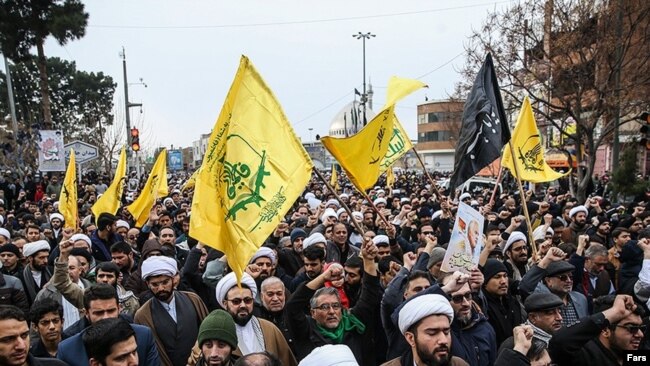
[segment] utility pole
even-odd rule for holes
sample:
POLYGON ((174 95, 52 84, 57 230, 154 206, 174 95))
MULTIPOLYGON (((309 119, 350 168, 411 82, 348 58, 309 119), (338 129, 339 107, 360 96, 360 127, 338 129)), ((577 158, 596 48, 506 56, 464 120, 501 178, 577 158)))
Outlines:
POLYGON ((616 59, 614 79, 614 98, 616 104, 614 110, 613 122, 615 125, 612 147, 612 163, 611 165, 612 169, 619 164, 620 140, 619 136, 620 118, 620 103, 621 75, 621 66, 623 62, 622 38, 623 24, 623 0, 618 0, 616 31, 616 59))
POLYGON ((123 61, 124 90, 125 98, 125 106, 126 136, 127 140, 126 142, 127 146, 126 151, 127 155, 127 172, 130 172, 130 167, 131 149, 127 147, 131 144, 128 141, 130 134, 131 127, 130 118, 130 108, 133 107, 142 106, 142 103, 130 103, 128 95, 128 85, 127 72, 125 51, 123 46, 121 54, 123 61))
POLYGON ((6 78, 8 98, 8 102, 9 104, 12 123, 12 127, 14 134, 14 138, 17 139, 18 130, 17 119, 15 107, 15 103, 14 99, 12 81, 8 62, 6 56, 3 55, 6 73, 6 78))
POLYGON ((363 119, 364 119, 363 123, 364 127, 367 123, 366 112, 366 104, 368 97, 366 90, 366 39, 370 39, 372 37, 376 37, 376 35, 369 32, 363 33, 358 31, 358 34, 351 35, 355 38, 362 40, 363 48, 363 93, 361 97, 361 102, 363 106, 363 119))

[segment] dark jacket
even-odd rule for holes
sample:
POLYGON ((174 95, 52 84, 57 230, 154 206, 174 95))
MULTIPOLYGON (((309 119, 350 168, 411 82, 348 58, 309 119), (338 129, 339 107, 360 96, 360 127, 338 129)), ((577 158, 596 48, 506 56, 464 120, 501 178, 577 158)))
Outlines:
POLYGON ((60 360, 52 358, 42 358, 34 357, 33 355, 29 354, 28 353, 27 364, 27 365, 32 366, 68 366, 68 364, 60 360))
POLYGON ((92 245, 92 255, 98 262, 111 261, 112 259, 110 248, 114 243, 118 242, 123 240, 119 234, 114 233, 110 236, 108 241, 105 241, 98 236, 98 230, 95 230, 90 237, 92 245))
POLYGON ((506 348, 501 351, 498 356, 493 366, 529 366, 530 362, 527 357, 519 352, 512 349, 506 348))
MULTIPOLYGON (((360 334, 355 331, 348 332, 344 335, 342 343, 350 348, 360 366, 374 365, 374 350, 372 346, 372 327, 378 314, 378 310, 381 297, 381 289, 378 276, 374 276, 364 273, 362 280, 362 293, 356 306, 348 311, 358 318, 366 327, 364 334, 360 334)), ((296 291, 286 305, 289 328, 294 335, 295 341, 296 358, 300 360, 309 354, 314 348, 333 343, 332 340, 326 338, 318 331, 316 323, 311 316, 304 315, 304 309, 308 308, 310 300, 316 291, 309 288, 304 283, 296 291)))
MULTIPOLYGON (((415 365, 411 350, 400 357, 391 360, 387 362, 382 364, 381 366, 410 366, 415 365)), ((457 357, 452 356, 448 365, 451 366, 468 366, 467 362, 457 357)))
MULTIPOLYGON (((137 344, 137 349, 139 360, 139 365, 144 366, 159 366, 160 362, 159 355, 156 347, 151 329, 145 326, 130 324, 134 330, 137 344)), ((65 362, 71 366, 89 366, 88 357, 82 339, 83 331, 63 341, 59 345, 59 350, 57 354, 57 358, 65 362)))
POLYGON ((559 365, 584 366, 617 365, 619 364, 617 359, 613 352, 604 347, 598 339, 600 332, 606 328, 608 323, 602 313, 598 313, 583 319, 569 327, 563 327, 554 334, 550 341, 548 350, 552 360, 559 365))
POLYGON ((462 326, 459 320, 455 318, 451 326, 452 341, 451 348, 452 355, 462 358, 472 366, 489 366, 494 364, 497 354, 497 347, 495 331, 486 318, 474 305, 472 308, 472 316, 469 324, 462 326))
POLYGON ((18 278, 0 273, 0 305, 15 305, 26 313, 29 311, 29 305, 21 282, 18 278))
POLYGON ((485 292, 488 308, 486 312, 490 323, 494 330, 496 335, 496 344, 500 344, 509 337, 513 336, 513 328, 523 323, 526 318, 525 313, 522 306, 515 297, 509 295, 498 297, 485 292))

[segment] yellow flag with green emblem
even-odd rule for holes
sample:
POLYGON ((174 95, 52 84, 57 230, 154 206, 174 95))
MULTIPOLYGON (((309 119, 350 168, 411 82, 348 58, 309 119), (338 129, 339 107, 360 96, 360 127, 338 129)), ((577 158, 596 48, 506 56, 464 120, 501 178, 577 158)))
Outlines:
POLYGON ((410 142, 394 114, 394 107, 397 102, 413 92, 427 85, 417 80, 391 77, 388 84, 387 93, 387 101, 381 112, 354 136, 344 138, 324 137, 320 140, 326 148, 336 159, 345 170, 349 178, 359 191, 365 191, 375 185, 380 174, 386 170, 390 165, 412 147, 410 142), (390 143, 393 142, 393 149, 389 150, 390 143))
POLYGON ((121 201, 126 180, 126 151, 124 146, 121 151, 115 175, 108 189, 104 192, 91 209, 96 219, 102 213, 109 213, 115 215, 120 206, 121 201))
POLYGON ((147 222, 149 214, 157 199, 168 195, 167 170, 167 149, 162 149, 157 158, 153 166, 145 185, 137 199, 126 208, 132 215, 136 221, 136 227, 141 227, 147 222))
POLYGON ((226 254, 228 263, 239 281, 250 259, 277 226, 310 180, 313 163, 297 137, 276 98, 247 57, 242 56, 239 67, 209 140, 208 148, 196 179, 190 219, 190 235, 201 242, 226 254))
POLYGON ((528 97, 525 97, 521 108, 520 113, 509 144, 513 145, 516 157, 513 161, 509 145, 505 145, 502 160, 502 165, 508 168, 514 176, 516 173, 514 165, 516 162, 519 175, 521 180, 537 183, 553 181, 558 179, 568 174, 556 172, 546 163, 544 155, 544 150, 538 129, 537 128, 533 113, 528 97))
POLYGON ((71 228, 76 229, 77 227, 78 210, 77 193, 77 181, 76 162, 74 150, 70 148, 70 159, 69 161, 59 197, 59 212, 64 216, 64 228, 71 228))
POLYGON ((196 182, 196 178, 199 172, 199 169, 197 169, 183 185, 181 188, 181 191, 186 191, 186 190, 194 188, 196 182))

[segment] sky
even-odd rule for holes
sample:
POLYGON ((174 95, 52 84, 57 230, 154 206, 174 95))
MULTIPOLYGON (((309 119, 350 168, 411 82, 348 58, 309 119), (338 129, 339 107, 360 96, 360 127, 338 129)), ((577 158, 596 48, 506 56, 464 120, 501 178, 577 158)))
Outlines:
POLYGON ((85 37, 62 46, 51 39, 46 42, 45 54, 75 61, 79 70, 107 73, 117 82, 115 98, 117 120, 124 120, 124 87, 120 51, 125 48, 128 74, 130 102, 143 104, 142 108, 131 108, 131 123, 141 129, 143 149, 161 146, 187 147, 213 128, 238 66, 241 54, 248 56, 278 99, 298 136, 304 141, 314 140, 316 135, 327 136, 330 123, 339 110, 354 98, 354 89, 362 89, 363 52, 362 41, 351 37, 359 32, 371 32, 377 36, 366 41, 366 74, 374 86, 374 111, 383 106, 388 78, 393 75, 423 80, 430 88, 418 91, 398 104, 396 113, 411 138, 416 139, 416 106, 426 100, 446 99, 459 79, 458 71, 464 63, 463 50, 473 29, 479 28, 488 11, 507 7, 514 0, 410 0, 406 1, 384 0, 361 1, 335 0, 322 1, 296 0, 189 0, 181 1, 159 0, 84 1, 90 18, 85 37), (140 77, 148 87, 138 85, 140 77))

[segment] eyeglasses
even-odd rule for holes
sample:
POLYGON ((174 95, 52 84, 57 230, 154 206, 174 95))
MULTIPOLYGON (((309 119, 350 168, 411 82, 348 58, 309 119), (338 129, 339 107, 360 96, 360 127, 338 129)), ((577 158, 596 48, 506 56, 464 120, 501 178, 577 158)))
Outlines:
POLYGON ((634 335, 638 333, 640 331, 645 334, 646 329, 646 325, 635 325, 629 324, 624 326, 620 325, 616 325, 616 327, 618 327, 626 329, 630 334, 634 335))
POLYGON ((254 299, 251 297, 244 297, 246 298, 241 299, 243 298, 224 299, 224 301, 232 302, 230 303, 235 306, 239 306, 243 301, 245 303, 243 304, 249 305, 253 303, 254 299))
POLYGON ((435 233, 432 231, 426 231, 421 233, 423 234, 421 235, 432 235, 435 233))
POLYGON ((471 301, 472 297, 472 296, 471 292, 469 292, 463 295, 456 295, 451 297, 452 302, 453 302, 456 304, 462 304, 463 300, 471 301))
POLYGON ((317 309, 323 311, 328 311, 331 309, 335 310, 339 310, 341 308, 341 304, 339 303, 333 303, 329 304, 325 303, 327 304, 321 304, 320 306, 316 306, 312 308, 315 309, 317 309))
POLYGON ((559 279, 564 282, 568 281, 569 280, 573 280, 573 275, 571 274, 562 274, 564 275, 553 276, 559 279))

